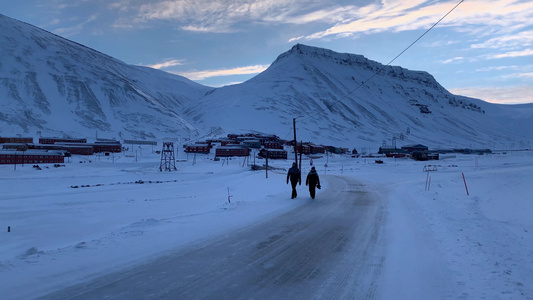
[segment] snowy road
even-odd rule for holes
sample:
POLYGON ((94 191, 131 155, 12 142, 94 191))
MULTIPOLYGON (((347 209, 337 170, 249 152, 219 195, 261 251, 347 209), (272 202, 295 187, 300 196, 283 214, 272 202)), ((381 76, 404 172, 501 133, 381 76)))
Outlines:
MULTIPOLYGON (((85 298, 90 299, 264 299, 341 299, 366 299, 373 298, 385 257, 385 246, 384 229, 386 200, 372 189, 350 178, 338 176, 324 176, 323 180, 328 180, 329 189, 319 192, 316 199, 308 199, 306 203, 291 211, 253 226, 229 233, 214 240, 205 241, 200 244, 125 271, 107 275, 86 283, 68 288, 49 295, 45 299, 85 298)), ((302 185, 299 189, 299 197, 309 198, 306 187, 302 185)))

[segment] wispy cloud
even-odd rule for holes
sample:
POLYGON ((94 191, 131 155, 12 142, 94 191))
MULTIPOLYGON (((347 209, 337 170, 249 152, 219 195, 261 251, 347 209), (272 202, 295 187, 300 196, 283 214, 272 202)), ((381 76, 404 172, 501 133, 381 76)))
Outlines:
MULTIPOLYGON (((96 14, 93 14, 88 17, 85 21, 80 22, 75 25, 68 27, 56 28, 58 29, 53 30, 54 33, 59 35, 66 36, 74 35, 78 34, 83 31, 83 30, 86 25, 95 21, 99 18, 96 14)), ((58 22, 55 23, 58 24, 58 22)))
POLYGON ((533 49, 523 49, 525 50, 517 51, 512 51, 503 53, 487 55, 483 57, 487 59, 492 59, 511 58, 518 57, 533 56, 533 49))
MULTIPOLYGON (((140 6, 133 22, 138 24, 147 23, 152 21, 163 20, 176 22, 182 30, 201 32, 230 32, 239 30, 239 27, 234 25, 244 22, 268 22, 275 19, 280 16, 285 16, 294 9, 294 2, 283 0, 237 0, 229 2, 224 0, 198 0, 194 1, 184 0, 166 0, 164 1, 151 2, 140 6)), ((120 23, 125 23, 132 22, 130 20, 122 19, 120 23)))
POLYGON ((199 71, 179 72, 174 72, 177 74, 188 78, 192 80, 203 80, 207 78, 223 76, 244 75, 257 74, 265 70, 269 65, 252 65, 254 66, 249 66, 233 68, 228 69, 208 70, 199 71))
POLYGON ((506 104, 512 104, 533 103, 533 87, 529 86, 510 86, 508 87, 474 87, 464 88, 450 89, 450 93, 451 92, 458 95, 462 95, 475 98, 481 99, 485 101, 493 103, 506 104))
POLYGON ((509 70, 513 70, 518 68, 518 67, 514 65, 512 66, 493 66, 489 67, 479 68, 474 71, 478 72, 487 72, 496 71, 509 70))
MULTIPOLYGON (((351 17, 324 30, 292 39, 319 39, 331 36, 344 36, 358 34, 369 34, 386 31, 393 32, 429 28, 447 12, 459 2, 455 1, 431 1, 417 0, 413 1, 387 0, 382 0, 377 4, 373 3, 366 6, 351 10, 351 17)), ((476 0, 462 2, 446 19, 441 22, 441 26, 453 27, 458 31, 480 35, 492 33, 496 30, 501 33, 514 31, 531 25, 533 16, 533 2, 529 1, 503 0, 494 1, 476 0)))
POLYGON ((472 44, 470 48, 477 49, 515 49, 519 48, 526 47, 533 45, 533 31, 522 31, 524 32, 513 33, 506 35, 495 37, 481 43, 472 44))
POLYGON ((146 66, 156 69, 162 69, 176 66, 181 65, 183 65, 184 60, 183 60, 172 59, 167 61, 155 64, 149 65, 146 66))
POLYGON ((455 58, 445 60, 445 61, 442 62, 445 64, 446 64, 462 61, 464 60, 464 57, 455 57, 455 58))
MULTIPOLYGON (((262 24, 266 25, 279 24, 306 24, 316 22, 329 24, 343 22, 347 19, 364 14, 368 8, 366 7, 361 8, 354 6, 344 6, 334 1, 301 0, 297 1, 277 0, 198 0, 194 1, 186 0, 161 0, 137 5, 138 9, 134 16, 129 15, 117 20, 115 27, 131 27, 144 26, 155 21, 172 21, 182 30, 200 32, 233 32, 243 30, 242 24, 262 24)), ((136 0, 120 0, 109 7, 121 11, 128 7, 132 7, 131 2, 136 0)))
POLYGON ((527 78, 525 79, 533 78, 533 72, 523 72, 521 73, 516 73, 504 76, 502 77, 507 78, 527 78))

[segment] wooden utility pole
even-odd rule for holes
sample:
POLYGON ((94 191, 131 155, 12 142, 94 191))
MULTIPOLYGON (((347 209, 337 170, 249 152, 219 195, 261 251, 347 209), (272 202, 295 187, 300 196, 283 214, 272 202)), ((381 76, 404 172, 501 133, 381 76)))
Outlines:
POLYGON ((302 165, 302 161, 303 145, 303 141, 301 141, 300 146, 300 155, 299 168, 301 171, 302 165))
POLYGON ((298 164, 297 153, 297 146, 296 135, 296 131, 295 122, 296 118, 293 118, 293 123, 294 139, 294 151, 295 159, 295 163, 298 164))
POLYGON ((266 171, 266 178, 268 178, 268 150, 265 150, 266 156, 265 154, 266 158, 265 156, 266 162, 266 169, 265 167, 266 171))

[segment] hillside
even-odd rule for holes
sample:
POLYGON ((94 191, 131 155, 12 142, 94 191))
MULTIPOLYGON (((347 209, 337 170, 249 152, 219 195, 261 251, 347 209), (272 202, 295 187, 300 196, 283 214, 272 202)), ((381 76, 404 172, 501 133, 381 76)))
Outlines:
POLYGON ((498 105, 451 94, 426 72, 412 71, 397 66, 385 66, 358 55, 339 53, 333 51, 299 44, 279 56, 267 70, 248 81, 238 85, 223 87, 204 97, 201 105, 192 103, 184 112, 198 123, 212 126, 216 121, 221 127, 242 130, 251 129, 262 132, 274 132, 291 137, 292 120, 296 118, 299 140, 314 140, 353 147, 380 145, 385 140, 390 145, 395 138, 398 145, 409 143, 424 143, 434 147, 507 147, 511 143, 526 139, 528 124, 533 125, 531 117, 532 105, 512 106, 498 105), (524 112, 523 116, 517 117, 517 112, 524 112))
POLYGON ((0 15, 0 98, 3 104, 0 108, 0 135, 92 137, 96 135, 126 139, 172 139, 185 138, 200 139, 204 137, 253 131, 278 135, 291 140, 293 119, 296 118, 298 139, 352 148, 369 147, 375 149, 383 143, 391 144, 394 139, 399 146, 410 143, 422 143, 432 147, 521 148, 528 147, 533 134, 529 128, 533 127, 533 104, 511 106, 491 104, 483 101, 451 94, 426 72, 409 70, 396 66, 386 66, 359 55, 342 53, 298 44, 279 56, 268 69, 244 83, 218 88, 203 86, 183 77, 144 67, 128 65, 116 59, 28 24, 0 15))
POLYGON ((178 134, 186 135, 197 132, 195 126, 187 122, 177 113, 177 109, 192 100, 199 98, 211 89, 200 85, 182 77, 144 67, 132 66, 94 50, 27 24, 0 15, 0 55, 2 59, 0 66, 0 97, 4 105, 0 109, 0 134, 5 135, 21 134, 34 136, 38 130, 44 135, 71 136, 94 136, 96 132, 113 137, 134 138, 154 138, 173 137, 178 134))

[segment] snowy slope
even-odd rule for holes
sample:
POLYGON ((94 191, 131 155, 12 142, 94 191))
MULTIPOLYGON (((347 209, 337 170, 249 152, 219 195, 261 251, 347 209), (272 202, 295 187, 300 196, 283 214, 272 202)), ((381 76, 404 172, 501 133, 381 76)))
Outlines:
POLYGON ((52 135, 93 136, 96 131, 115 137, 132 138, 148 138, 173 136, 177 133, 189 134, 196 131, 195 126, 182 119, 176 111, 192 99, 197 99, 211 89, 195 83, 185 78, 148 68, 131 66, 99 52, 24 23, 0 15, 0 55, 2 59, 0 66, 0 96, 3 105, 0 109, 0 122, 3 136, 21 132, 27 135, 35 135, 38 130, 44 135, 52 135))
POLYGON ((279 56, 266 71, 241 84, 218 88, 205 87, 183 77, 148 68, 128 65, 104 54, 27 24, 0 15, 0 98, 3 104, 0 108, 0 135, 51 136, 91 137, 95 135, 123 138, 158 139, 191 137, 198 140, 208 135, 221 135, 254 131, 292 138, 292 120, 297 117, 298 139, 351 148, 369 147, 374 150, 383 143, 391 144, 394 138, 398 146, 413 143, 422 143, 432 147, 459 147, 500 149, 515 148, 528 148, 533 134, 529 128, 533 127, 533 104, 514 106, 490 104, 480 100, 453 95, 445 89, 427 72, 411 71, 400 67, 386 66, 358 55, 341 53, 299 44, 279 56))
POLYGON ((400 67, 386 66, 358 55, 337 53, 332 51, 298 44, 280 56, 266 71, 242 84, 218 89, 204 98, 201 105, 193 104, 184 112, 198 122, 239 130, 253 129, 262 132, 275 132, 281 135, 287 134, 291 137, 292 120, 297 117, 299 139, 317 141, 353 147, 380 145, 384 139, 389 145, 394 137, 398 144, 423 143, 435 147, 482 147, 486 148, 505 147, 518 140, 524 140, 528 134, 523 126, 531 123, 532 105, 524 105, 520 108, 491 104, 474 99, 453 95, 446 90, 428 73, 408 70, 400 67), (512 119, 517 110, 525 113, 519 124, 512 119), (422 113, 426 109, 431 113, 422 113))

